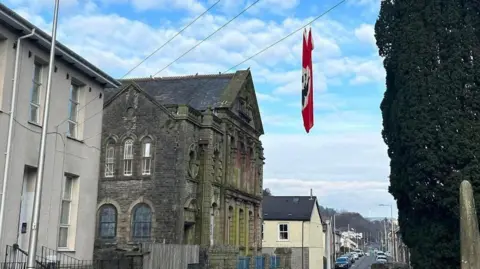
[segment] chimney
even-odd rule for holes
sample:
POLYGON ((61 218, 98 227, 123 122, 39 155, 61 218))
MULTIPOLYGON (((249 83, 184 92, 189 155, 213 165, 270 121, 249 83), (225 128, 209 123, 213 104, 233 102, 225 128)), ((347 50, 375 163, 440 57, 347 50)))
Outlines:
POLYGON ((310 189, 310 200, 313 200, 313 191, 314 190, 310 189))

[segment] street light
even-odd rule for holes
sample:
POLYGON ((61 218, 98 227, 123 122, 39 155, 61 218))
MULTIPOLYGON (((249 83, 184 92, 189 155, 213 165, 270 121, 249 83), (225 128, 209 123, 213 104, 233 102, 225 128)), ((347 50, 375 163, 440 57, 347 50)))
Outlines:
MULTIPOLYGON (((394 229, 393 212, 393 206, 390 204, 379 204, 379 206, 384 207, 390 207, 391 215, 391 232, 392 248, 392 252, 394 261, 396 261, 395 244, 395 234, 394 229)), ((387 249, 388 247, 388 242, 387 244, 387 249)))

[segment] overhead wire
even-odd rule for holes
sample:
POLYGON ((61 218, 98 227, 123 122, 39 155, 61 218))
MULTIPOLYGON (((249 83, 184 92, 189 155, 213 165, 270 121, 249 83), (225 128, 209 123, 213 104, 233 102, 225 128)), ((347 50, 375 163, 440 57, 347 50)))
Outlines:
MULTIPOLYGON (((213 4, 206 10, 198 16, 178 32, 171 38, 164 43, 158 48, 146 57, 136 65, 127 72, 121 79, 125 78, 129 74, 137 68, 143 63, 163 48, 184 31, 199 19, 207 13, 217 5, 221 0, 219 0, 213 4)), ((161 70, 156 73, 157 74, 167 68, 172 64, 180 59, 186 55, 205 41, 211 37, 225 27, 260 1, 261 0, 257 0, 257 1, 253 3, 247 7, 215 31, 198 43, 169 64, 161 70)), ((77 110, 80 111, 90 104, 92 102, 98 98, 94 97, 88 102, 77 110)), ((70 119, 68 117, 55 126, 57 127, 70 119)), ((96 115, 95 114, 90 117, 83 121, 85 121, 96 115)))
MULTIPOLYGON (((253 54, 245 59, 239 63, 229 68, 223 72, 220 72, 220 74, 225 73, 239 66, 263 53, 269 49, 277 45, 293 35, 319 19, 335 9, 348 0, 341 0, 331 7, 319 15, 315 17, 307 23, 290 33, 268 46, 253 54)), ((213 81, 214 77, 210 78, 206 77, 206 78, 208 80, 196 87, 200 87, 205 85, 209 82, 213 81)), ((93 114, 88 118, 84 120, 81 124, 85 123, 89 119, 102 112, 103 108, 95 114, 93 114)), ((88 140, 101 134, 104 133, 103 131, 96 134, 86 138, 82 141, 88 140)), ((179 59, 175 59, 170 65, 177 61, 179 59)))
POLYGON ((231 19, 216 30, 195 45, 177 58, 162 68, 152 76, 154 77, 177 61, 185 56, 190 52, 207 40, 218 32, 224 28, 237 18, 247 11, 259 2, 261 0, 257 0, 243 10, 238 14, 231 19))
POLYGON ((174 39, 188 28, 212 9, 221 1, 219 0, 216 2, 206 10, 198 16, 192 21, 183 28, 172 37, 155 50, 127 72, 127 73, 120 78, 122 79, 124 78, 132 72, 142 64, 168 44, 174 39))
MULTIPOLYGON (((121 77, 121 79, 125 78, 127 76, 132 72, 135 70, 142 64, 154 55, 168 44, 174 39, 188 28, 206 14, 216 6, 221 0, 218 0, 214 3, 207 9, 193 20, 191 21, 179 31, 172 37, 151 53, 148 55, 137 64, 121 77)), ((82 110, 95 100, 97 100, 97 97, 95 97, 90 100, 84 105, 79 108, 78 111, 82 110)), ((55 126, 57 127, 70 119, 68 117, 62 121, 58 124, 55 126)))

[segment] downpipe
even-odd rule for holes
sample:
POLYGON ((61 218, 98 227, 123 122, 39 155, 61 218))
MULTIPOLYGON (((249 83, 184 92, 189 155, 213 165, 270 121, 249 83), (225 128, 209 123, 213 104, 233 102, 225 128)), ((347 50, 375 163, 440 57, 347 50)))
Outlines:
POLYGON ((302 235, 301 250, 302 265, 302 269, 304 269, 304 225, 305 221, 302 221, 302 235))
POLYGON ((5 212, 6 194, 7 186, 10 164, 10 157, 12 141, 13 133, 14 119, 16 104, 16 99, 18 88, 18 76, 19 64, 21 53, 21 40, 31 37, 35 34, 35 27, 31 33, 18 38, 17 40, 15 62, 14 66, 13 85, 11 100, 11 105, 9 121, 7 139, 7 143, 5 155, 5 161, 3 178, 2 191, 2 196, 0 204, 0 239, 4 238, 3 237, 3 232, 5 212))

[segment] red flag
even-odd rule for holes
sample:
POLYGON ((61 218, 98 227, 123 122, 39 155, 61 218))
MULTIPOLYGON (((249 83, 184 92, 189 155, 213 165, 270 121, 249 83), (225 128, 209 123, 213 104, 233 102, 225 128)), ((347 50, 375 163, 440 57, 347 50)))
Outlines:
POLYGON ((314 123, 313 94, 313 75, 312 56, 312 52, 314 48, 312 36, 310 28, 307 35, 307 29, 304 30, 303 41, 302 69, 302 115, 305 129, 308 134, 310 130, 313 127, 314 123))

